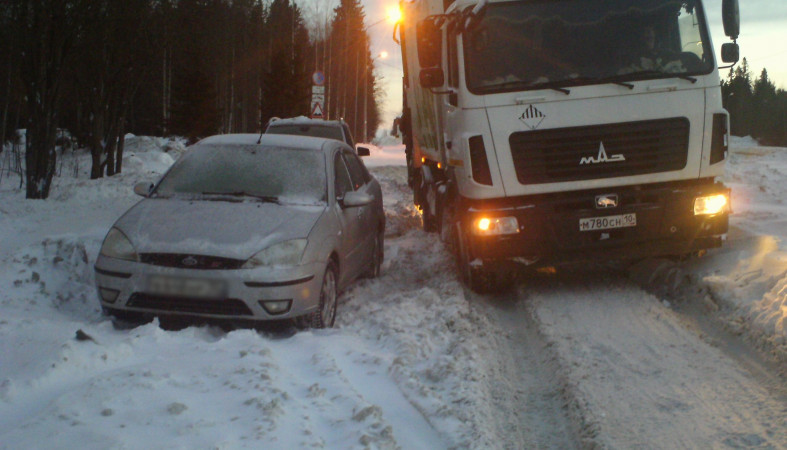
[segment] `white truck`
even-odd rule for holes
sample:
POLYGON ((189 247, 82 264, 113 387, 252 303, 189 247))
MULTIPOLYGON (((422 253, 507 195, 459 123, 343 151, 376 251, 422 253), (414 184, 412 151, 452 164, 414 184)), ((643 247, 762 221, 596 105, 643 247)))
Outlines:
MULTIPOLYGON (((403 19, 393 33, 401 48, 404 62, 402 127, 415 203, 422 209, 424 229, 438 232, 454 248, 463 280, 474 290, 492 289, 510 277, 512 264, 547 265, 668 255, 682 256, 720 246, 728 227, 729 189, 718 181, 724 170, 729 134, 729 116, 722 106, 719 74, 702 0, 402 0, 403 19)), ((734 41, 721 46, 722 61, 734 64, 738 59, 739 12, 737 0, 723 0, 722 12, 725 34, 734 41)))

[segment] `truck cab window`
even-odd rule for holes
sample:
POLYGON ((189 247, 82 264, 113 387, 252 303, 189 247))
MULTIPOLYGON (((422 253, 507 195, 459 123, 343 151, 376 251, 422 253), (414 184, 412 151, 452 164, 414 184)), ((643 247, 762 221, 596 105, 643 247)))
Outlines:
POLYGON ((474 28, 462 35, 468 89, 477 94, 588 84, 602 82, 665 78, 707 74, 714 69, 707 28, 699 1, 678 2, 670 0, 600 0, 592 2, 581 0, 557 0, 553 1, 490 3, 484 16, 474 28))
POLYGON ((456 28, 453 23, 448 29, 447 35, 448 69, 448 85, 455 88, 459 86, 459 77, 457 43, 458 36, 456 32, 456 28))

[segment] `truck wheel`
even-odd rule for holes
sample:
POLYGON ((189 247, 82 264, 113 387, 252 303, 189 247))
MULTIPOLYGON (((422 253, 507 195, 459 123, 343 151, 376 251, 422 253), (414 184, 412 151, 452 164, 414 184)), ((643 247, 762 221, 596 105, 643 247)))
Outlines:
POLYGON ((453 238, 454 246, 454 252, 461 279, 466 286, 475 292, 480 294, 495 293, 506 291, 512 287, 514 280, 513 273, 506 269, 502 268, 496 268, 490 269, 482 266, 477 268, 471 263, 474 259, 470 253, 467 241, 467 237, 462 230, 458 221, 454 227, 454 234, 453 238))
POLYGON ((427 232, 432 232, 437 230, 437 221, 435 216, 430 213, 430 206, 424 195, 421 206, 422 210, 422 218, 423 230, 427 232))

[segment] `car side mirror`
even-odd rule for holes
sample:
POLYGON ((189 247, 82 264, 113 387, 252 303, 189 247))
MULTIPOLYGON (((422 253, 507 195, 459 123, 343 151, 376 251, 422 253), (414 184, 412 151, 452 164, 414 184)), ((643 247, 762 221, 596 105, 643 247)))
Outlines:
POLYGON ((370 148, 365 146, 360 146, 360 145, 356 147, 357 154, 362 157, 366 156, 370 156, 370 148))
POLYGON ((723 62, 728 63, 734 63, 738 62, 739 58, 739 47, 737 43, 724 43, 721 48, 721 58, 723 62))
POLYGON ((135 185, 133 189, 134 193, 141 196, 148 197, 151 191, 154 186, 153 183, 147 182, 140 182, 135 185))
POLYGON ((346 192, 342 201, 342 206, 346 208, 349 207, 355 207, 364 206, 372 203, 374 198, 370 195, 362 192, 354 191, 349 191, 351 192, 346 192))
POLYGON ((419 74, 419 79, 420 85, 424 88, 435 88, 443 86, 444 82, 444 74, 441 68, 437 67, 432 67, 430 68, 426 68, 421 70, 419 74))

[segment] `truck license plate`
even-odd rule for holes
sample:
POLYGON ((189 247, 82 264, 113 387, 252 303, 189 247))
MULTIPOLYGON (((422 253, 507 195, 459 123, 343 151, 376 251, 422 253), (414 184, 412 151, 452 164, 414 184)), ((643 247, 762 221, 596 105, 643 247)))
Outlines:
POLYGON ((223 280, 219 280, 157 276, 150 276, 148 283, 148 293, 156 295, 173 296, 199 298, 220 298, 224 296, 226 291, 226 285, 223 280))
POLYGON ((579 219, 579 227, 580 231, 587 231, 611 229, 637 226, 636 213, 630 213, 628 214, 588 218, 579 219))

